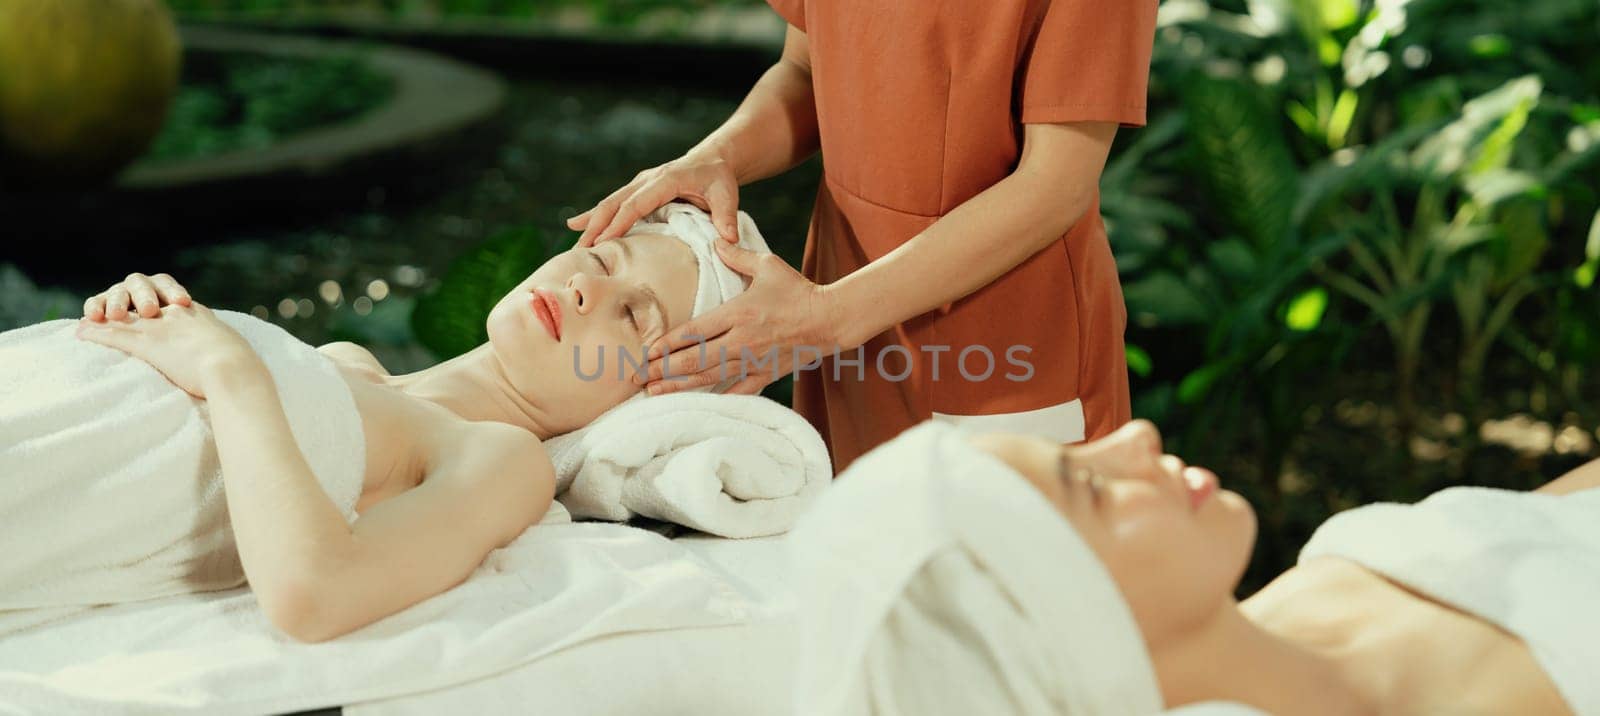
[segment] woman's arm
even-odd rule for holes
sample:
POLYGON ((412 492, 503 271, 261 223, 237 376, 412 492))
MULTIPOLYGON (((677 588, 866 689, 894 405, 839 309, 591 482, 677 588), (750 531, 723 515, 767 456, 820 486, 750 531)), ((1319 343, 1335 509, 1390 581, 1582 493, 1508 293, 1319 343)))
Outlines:
POLYGON ((648 382, 650 394, 670 393, 719 383, 731 375, 743 376, 728 391, 751 394, 795 367, 799 347, 854 349, 893 325, 962 298, 995 280, 1067 233, 1091 205, 1117 127, 1115 123, 1025 124, 1024 148, 1016 171, 962 204, 917 236, 866 266, 826 286, 815 285, 778 258, 719 243, 723 263, 753 279, 748 291, 717 309, 680 325, 651 346, 649 372, 637 380, 648 382), (744 363, 746 355, 774 357, 751 366, 744 363))
POLYGON ((1080 220, 1090 206, 1117 129, 1116 123, 1025 124, 1024 148, 1016 171, 961 205, 914 238, 861 269, 825 287, 833 308, 829 311, 841 349, 852 349, 893 325, 959 299, 988 284, 1056 240, 1080 220))
POLYGON ((764 73, 734 113, 725 123, 686 153, 686 157, 708 156, 720 158, 731 165, 740 185, 758 181, 784 172, 809 158, 819 149, 820 143, 807 34, 789 25, 780 60, 764 73))
POLYGON ((555 474, 539 440, 524 430, 498 423, 469 423, 440 438, 460 447, 457 457, 433 464, 421 486, 374 506, 350 526, 324 490, 296 445, 270 373, 246 340, 201 303, 163 306, 155 319, 129 315, 120 320, 80 320, 77 337, 121 350, 151 365, 176 386, 208 404, 232 530, 243 567, 265 615, 280 629, 299 640, 314 641, 345 633, 444 590, 460 581, 495 547, 511 540, 549 508, 555 474))
POLYGON ((1595 460, 1577 468, 1566 474, 1536 489, 1535 492, 1559 495, 1568 494, 1582 490, 1600 487, 1600 460, 1595 460))
POLYGON ((470 457, 437 467, 419 487, 377 505, 349 526, 298 450, 267 369, 253 353, 217 362, 203 378, 236 542, 250 584, 268 618, 288 635, 303 641, 319 641, 341 635, 459 584, 493 549, 508 542, 546 511, 553 493, 553 471, 538 439, 512 426, 474 427, 475 449, 461 451, 470 457))

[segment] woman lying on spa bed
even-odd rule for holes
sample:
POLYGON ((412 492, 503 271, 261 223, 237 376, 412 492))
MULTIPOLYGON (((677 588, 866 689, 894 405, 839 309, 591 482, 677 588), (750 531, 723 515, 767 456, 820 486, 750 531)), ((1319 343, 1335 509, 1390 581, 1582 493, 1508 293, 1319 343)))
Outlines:
MULTIPOLYGON (((743 289, 726 266, 707 266, 715 231, 699 210, 671 204, 639 225, 627 239, 557 254, 499 301, 487 319, 488 342, 461 356, 412 374, 390 375, 363 347, 338 342, 311 349, 274 326, 242 314, 207 310, 169 276, 134 274, 86 302, 83 321, 42 323, 0 336, 0 402, 0 549, 0 612, 106 603, 250 585, 268 619, 292 638, 318 642, 352 631, 456 585, 497 549, 540 520, 552 502, 555 475, 541 441, 580 427, 640 390, 615 353, 626 349, 642 364, 642 346, 743 289), (150 410, 116 422, 60 419, 74 390, 109 392, 107 412, 150 410), (172 446, 143 444, 187 441, 194 449, 174 459, 172 446), (143 493, 173 495, 170 508, 143 493)), ((743 246, 765 252, 758 232, 749 224, 743 246)))
POLYGON ((1600 512, 1600 460, 1528 493, 1467 487, 1447 489, 1416 505, 1377 504, 1340 513, 1319 528, 1294 567, 1241 603, 1232 595, 1250 557, 1256 526, 1251 506, 1235 493, 1220 489, 1215 474, 1162 453, 1160 434, 1150 423, 1137 421, 1094 443, 1071 446, 1011 435, 964 436, 936 423, 916 427, 849 468, 791 536, 802 556, 798 580, 826 593, 872 594, 874 575, 909 575, 875 611, 818 596, 803 673, 797 692, 802 712, 897 714, 960 713, 1144 714, 1212 700, 1245 704, 1272 714, 1598 714, 1600 706, 1600 512), (889 531, 928 536, 881 548, 889 531), (966 663, 981 672, 955 678, 945 663, 966 663), (843 553, 873 573, 836 564, 843 553), (852 529, 868 514, 872 529, 852 529), (986 603, 988 591, 1006 596, 986 603))

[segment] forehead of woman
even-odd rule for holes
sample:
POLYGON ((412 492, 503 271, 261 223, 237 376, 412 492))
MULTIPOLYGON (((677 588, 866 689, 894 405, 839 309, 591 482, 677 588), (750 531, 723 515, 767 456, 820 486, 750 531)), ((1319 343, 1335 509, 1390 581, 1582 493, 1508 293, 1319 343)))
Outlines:
POLYGON ((614 277, 649 288, 664 303, 670 327, 680 324, 690 319, 698 284, 698 265, 692 250, 681 241, 673 237, 660 234, 641 233, 601 243, 592 249, 574 249, 574 251, 594 251, 605 257, 614 277))

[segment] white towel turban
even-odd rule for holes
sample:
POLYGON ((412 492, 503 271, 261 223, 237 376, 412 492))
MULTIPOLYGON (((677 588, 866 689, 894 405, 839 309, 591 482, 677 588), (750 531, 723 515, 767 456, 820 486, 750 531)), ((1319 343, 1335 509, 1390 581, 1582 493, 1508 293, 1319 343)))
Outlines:
POLYGON ((1074 529, 1031 485, 1000 461, 972 447, 954 427, 931 422, 913 428, 855 462, 799 524, 790 539, 798 569, 794 581, 802 591, 801 656, 797 671, 796 712, 806 714, 1052 714, 1108 716, 1146 716, 1163 708, 1158 683, 1136 622, 1109 573, 1074 529))
MULTIPOLYGON (((678 238, 691 248, 698 262, 700 278, 691 316, 698 317, 739 295, 748 287, 750 279, 723 264, 714 244, 722 240, 707 213, 692 205, 673 201, 659 208, 636 223, 624 236, 644 233, 663 234, 678 238)), ((760 253, 772 253, 751 217, 741 210, 738 214, 739 247, 760 253)))

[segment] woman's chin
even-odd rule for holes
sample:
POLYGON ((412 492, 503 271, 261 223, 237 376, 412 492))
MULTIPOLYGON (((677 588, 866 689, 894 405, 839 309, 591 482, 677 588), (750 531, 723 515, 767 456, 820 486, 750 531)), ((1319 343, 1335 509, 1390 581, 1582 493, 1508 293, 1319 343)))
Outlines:
POLYGON ((1257 517, 1250 503, 1238 494, 1230 490, 1219 490, 1216 496, 1220 510, 1225 516, 1223 529, 1227 532, 1226 539, 1231 550, 1239 555, 1239 573, 1241 577, 1251 558, 1258 529, 1257 517))

